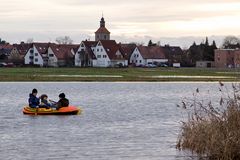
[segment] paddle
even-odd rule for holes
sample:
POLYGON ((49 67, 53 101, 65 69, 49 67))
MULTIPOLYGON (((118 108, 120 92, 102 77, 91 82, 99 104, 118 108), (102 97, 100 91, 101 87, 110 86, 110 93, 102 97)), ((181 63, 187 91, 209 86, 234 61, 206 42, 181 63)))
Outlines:
POLYGON ((53 103, 58 103, 56 101, 50 100, 49 101, 53 103))
POLYGON ((38 113, 38 108, 36 107, 35 115, 39 114, 38 113))

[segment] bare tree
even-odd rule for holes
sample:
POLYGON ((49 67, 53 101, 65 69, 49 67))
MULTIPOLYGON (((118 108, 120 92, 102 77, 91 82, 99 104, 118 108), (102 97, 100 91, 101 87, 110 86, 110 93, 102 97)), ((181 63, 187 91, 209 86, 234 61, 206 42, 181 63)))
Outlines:
POLYGON ((34 39, 32 38, 28 38, 26 42, 27 43, 33 43, 34 41, 34 39))
POLYGON ((240 42, 240 39, 238 37, 234 36, 229 36, 225 37, 225 38, 223 42, 223 48, 234 48, 238 46, 239 46, 240 42))
POLYGON ((72 44, 73 42, 73 41, 69 36, 65 36, 63 37, 58 37, 56 38, 56 42, 59 44, 72 44))

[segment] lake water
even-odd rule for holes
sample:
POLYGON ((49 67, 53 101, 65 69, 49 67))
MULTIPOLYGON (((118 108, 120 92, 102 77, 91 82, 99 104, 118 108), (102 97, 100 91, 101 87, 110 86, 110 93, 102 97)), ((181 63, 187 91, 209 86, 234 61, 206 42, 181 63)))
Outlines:
POLYGON ((180 160, 191 159, 187 153, 180 152, 175 149, 178 134, 180 130, 180 121, 184 119, 184 111, 175 105, 180 103, 182 98, 191 96, 197 87, 201 89, 203 95, 208 95, 210 91, 213 96, 217 96, 218 84, 210 83, 0 83, 0 160, 41 160, 46 159, 55 160, 160 160, 180 160), (75 116, 28 116, 22 114, 22 108, 27 102, 28 96, 33 88, 37 88, 40 94, 47 93, 51 99, 57 100, 59 92, 65 92, 72 105, 80 106, 83 110, 83 114, 75 116))

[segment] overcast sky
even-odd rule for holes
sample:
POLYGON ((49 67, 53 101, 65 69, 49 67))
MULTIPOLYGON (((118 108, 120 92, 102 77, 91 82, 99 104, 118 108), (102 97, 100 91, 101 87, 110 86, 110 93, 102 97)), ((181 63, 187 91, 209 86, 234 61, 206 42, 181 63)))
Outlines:
POLYGON ((203 37, 209 36, 215 38, 219 41, 224 35, 240 35, 240 0, 148 0, 40 0, 0 0, 0 37, 11 42, 19 42, 33 37, 35 41, 54 41, 57 36, 70 35, 76 44, 85 39, 94 39, 94 33, 99 26, 100 19, 103 11, 106 22, 106 26, 110 31, 113 39, 124 42, 145 42, 151 39, 160 41, 163 43, 178 44, 183 46, 195 39, 202 42, 203 37))

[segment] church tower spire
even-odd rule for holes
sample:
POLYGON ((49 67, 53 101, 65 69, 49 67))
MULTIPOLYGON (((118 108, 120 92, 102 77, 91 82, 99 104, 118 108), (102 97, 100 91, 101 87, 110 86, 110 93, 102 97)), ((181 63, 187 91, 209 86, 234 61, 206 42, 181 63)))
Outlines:
POLYGON ((95 33, 95 41, 104 40, 110 40, 110 33, 105 26, 105 20, 103 15, 102 13, 102 17, 100 21, 100 27, 95 33))
POLYGON ((100 22, 100 27, 105 27, 105 21, 103 15, 100 22))

